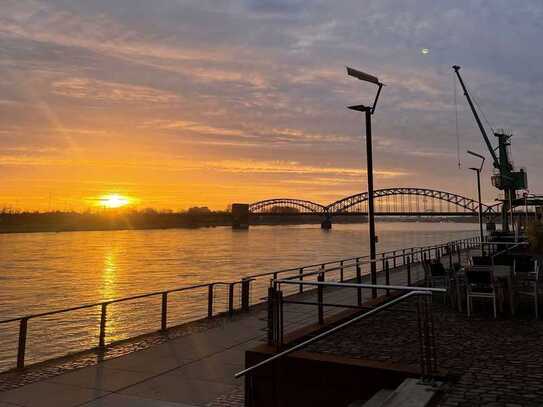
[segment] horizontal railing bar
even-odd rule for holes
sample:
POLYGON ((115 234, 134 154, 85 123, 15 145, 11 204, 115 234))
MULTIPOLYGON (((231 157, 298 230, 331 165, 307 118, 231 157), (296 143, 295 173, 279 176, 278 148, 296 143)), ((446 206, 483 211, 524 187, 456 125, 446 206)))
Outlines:
MULTIPOLYGON (((463 242, 476 241, 479 237, 472 237, 474 238, 459 239, 435 245, 421 246, 415 246, 407 248, 403 248, 377 253, 375 261, 382 261, 382 256, 390 254, 395 252, 399 254, 386 257, 385 259, 390 258, 388 259, 403 257, 403 250, 405 250, 405 256, 410 255, 412 248, 415 252, 421 250, 427 250, 431 249, 449 247, 452 245, 463 242)), ((353 257, 308 265, 273 271, 250 275, 247 277, 255 278, 269 276, 276 274, 298 271, 302 268, 307 268, 323 266, 331 264, 356 260, 368 259, 368 262, 371 262, 368 255, 365 256, 353 257)))
POLYGON ((293 300, 283 300, 282 303, 284 304, 305 305, 319 305, 331 307, 349 308, 358 309, 372 309, 372 307, 368 307, 355 305, 344 304, 330 303, 324 303, 320 304, 317 302, 295 301, 293 300))
POLYGON ((223 282, 218 282, 182 287, 174 289, 149 293, 105 301, 90 304, 86 304, 74 307, 35 314, 3 320, 0 321, 0 324, 2 324, 19 321, 23 319, 29 319, 53 315, 90 308, 95 307, 129 301, 161 295, 165 293, 169 293, 185 291, 206 287, 213 285, 222 285, 239 284, 242 282, 236 282, 231 283, 223 282))
POLYGON ((431 295, 431 293, 424 291, 412 291, 404 295, 388 302, 354 318, 334 327, 329 330, 315 336, 269 358, 250 367, 235 374, 234 377, 237 378, 241 377, 252 371, 257 369, 275 360, 279 359, 304 347, 310 344, 326 337, 358 321, 368 317, 410 297, 417 295, 431 295))
POLYGON ((275 280, 273 281, 282 284, 292 284, 301 285, 322 286, 339 287, 358 288, 371 288, 382 289, 399 290, 408 291, 415 292, 413 291, 430 292, 438 292, 443 293, 447 291, 445 288, 434 288, 426 287, 406 286, 384 285, 378 285, 365 284, 351 283, 329 282, 318 282, 304 281, 282 280, 275 280))

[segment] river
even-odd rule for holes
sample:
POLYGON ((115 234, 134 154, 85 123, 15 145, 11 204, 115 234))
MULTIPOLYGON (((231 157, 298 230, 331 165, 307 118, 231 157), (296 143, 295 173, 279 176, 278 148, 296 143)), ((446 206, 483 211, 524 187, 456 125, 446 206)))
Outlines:
MULTIPOLYGON (((227 227, 192 229, 146 230, 13 234, 0 235, 0 319, 4 319, 147 292, 213 281, 233 281, 247 275, 289 267, 368 254, 367 224, 336 224, 331 231, 324 231, 317 225, 275 226, 255 226, 246 231, 234 231, 227 227)), ((29 341, 27 361, 33 362, 75 350, 89 348, 95 341, 100 309, 92 309, 29 322, 29 341)), ((476 235, 478 225, 458 223, 422 223, 381 222, 376 225, 379 238, 378 251, 434 244, 476 235)), ((157 328, 157 321, 160 317, 159 299, 111 306, 108 317, 108 340, 122 339, 139 330, 149 331, 157 328)), ((17 347, 17 323, 2 328, 0 335, 0 371, 13 366, 17 347)), ((206 292, 171 300, 188 302, 170 317, 174 323, 189 315, 195 318, 205 315, 206 292)))

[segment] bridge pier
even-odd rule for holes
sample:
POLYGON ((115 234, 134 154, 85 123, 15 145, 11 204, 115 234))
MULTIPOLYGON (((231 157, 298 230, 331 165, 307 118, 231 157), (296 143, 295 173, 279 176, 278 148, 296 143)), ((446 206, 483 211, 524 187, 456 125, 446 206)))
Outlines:
POLYGON ((233 203, 232 206, 232 229, 249 229, 249 204, 233 203))
POLYGON ((326 214, 324 219, 321 224, 321 229, 325 230, 329 230, 332 229, 332 223, 331 216, 328 214, 326 214))

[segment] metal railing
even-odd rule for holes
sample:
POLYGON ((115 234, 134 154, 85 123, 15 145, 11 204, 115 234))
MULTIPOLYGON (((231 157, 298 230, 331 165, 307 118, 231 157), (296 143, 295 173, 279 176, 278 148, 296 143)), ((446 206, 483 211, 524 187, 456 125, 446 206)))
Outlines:
MULTIPOLYGON (((53 315, 70 313, 79 310, 94 308, 100 308, 99 328, 97 342, 97 348, 104 348, 106 344, 106 332, 108 317, 108 308, 111 304, 122 303, 150 297, 161 297, 160 314, 160 331, 168 330, 168 295, 172 293, 192 291, 207 288, 207 319, 224 312, 216 312, 214 308, 215 302, 214 288, 218 286, 224 286, 228 288, 227 301, 227 313, 232 314, 238 310, 246 311, 253 305, 261 302, 267 298, 267 289, 270 277, 276 280, 281 276, 285 278, 294 277, 298 278, 302 281, 313 276, 338 274, 337 280, 341 282, 355 278, 360 282, 363 273, 362 266, 370 264, 369 256, 359 256, 274 271, 255 274, 245 277, 238 281, 228 282, 214 282, 177 288, 99 302, 7 319, 0 321, 0 325, 11 323, 19 323, 16 368, 24 368, 25 364, 29 321, 53 315), (235 289, 239 287, 239 304, 235 304, 235 289), (349 269, 354 271, 353 276, 348 276, 349 269)), ((378 254, 377 262, 382 266, 377 272, 385 272, 387 284, 389 280, 389 272, 399 267, 407 267, 408 285, 411 285, 410 266, 415 263, 431 258, 437 258, 449 253, 451 261, 453 253, 457 253, 459 261, 461 251, 478 245, 478 237, 473 237, 436 245, 422 246, 383 252, 378 254)), ((296 293, 303 293, 305 284, 300 284, 296 293)), ((86 350, 95 348, 91 347, 86 350)))
POLYGON ((168 295, 172 293, 188 291, 207 288, 208 301, 207 304, 207 317, 210 318, 215 315, 214 310, 214 288, 218 286, 224 286, 228 288, 228 313, 232 314, 236 308, 234 303, 235 289, 237 285, 241 285, 241 310, 248 310, 249 306, 248 298, 252 279, 246 278, 242 280, 234 282, 217 282, 195 285, 167 290, 154 292, 78 306, 46 312, 33 314, 22 317, 8 319, 0 321, 0 325, 17 322, 19 323, 19 329, 16 367, 21 370, 25 365, 26 347, 27 341, 28 321, 44 317, 72 312, 85 309, 94 308, 100 308, 100 313, 99 332, 97 340, 97 344, 98 348, 104 348, 106 344, 106 335, 107 315, 108 306, 115 304, 153 297, 161 297, 161 306, 160 331, 166 331, 168 328, 168 295))
MULTIPOLYGON (((431 299, 432 293, 446 293, 446 289, 440 288, 413 287, 346 283, 327 283, 323 282, 311 283, 300 281, 285 280, 274 282, 285 284, 297 284, 347 288, 382 289, 408 291, 407 293, 389 301, 349 320, 331 328, 285 350, 235 374, 236 379, 253 372, 258 369, 320 340, 344 329, 370 316, 381 312, 414 296, 427 299, 417 303, 417 324, 419 336, 420 350, 421 376, 425 379, 433 379, 437 371, 437 360, 434 329, 431 308, 431 299)), ((271 287, 270 290, 277 290, 270 297, 270 307, 269 324, 271 329, 275 331, 281 331, 282 320, 282 300, 281 291, 271 287)), ((271 336, 280 342, 271 343, 280 348, 282 344, 282 333, 271 336)))

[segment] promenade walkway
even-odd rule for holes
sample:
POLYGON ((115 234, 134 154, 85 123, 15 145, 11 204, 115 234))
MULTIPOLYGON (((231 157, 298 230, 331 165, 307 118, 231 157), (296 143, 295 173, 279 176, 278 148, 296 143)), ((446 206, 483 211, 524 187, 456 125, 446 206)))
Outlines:
MULTIPOLYGON (((251 311, 237 316, 227 322, 204 331, 170 340, 147 349, 51 377, 11 390, 0 392, 0 406, 63 407, 87 406, 94 407, 150 407, 243 406, 243 380, 237 380, 232 376, 244 367, 244 352, 265 341, 266 314, 265 307, 256 307, 251 311)), ((295 326, 300 327, 317 321, 317 309, 313 306, 292 304, 285 306, 285 331, 295 326)), ((356 303, 356 290, 341 289, 326 293, 326 302, 356 303)), ((404 270, 391 272, 390 284, 406 285, 406 274, 404 270)), ((415 264, 412 269, 413 282, 422 277, 422 267, 415 264)), ((342 312, 341 308, 326 310, 326 317, 335 312, 342 312)), ((304 298, 314 298, 315 292, 303 293, 304 298)), ((379 274, 378 282, 384 285, 384 275, 379 274)), ((365 299, 370 291, 365 290, 365 299)), ((368 276, 363 278, 367 282, 368 276)))

